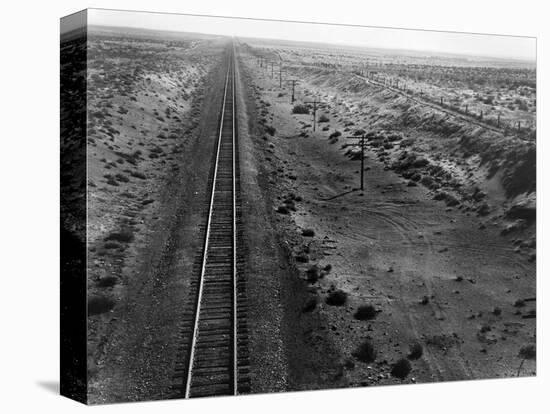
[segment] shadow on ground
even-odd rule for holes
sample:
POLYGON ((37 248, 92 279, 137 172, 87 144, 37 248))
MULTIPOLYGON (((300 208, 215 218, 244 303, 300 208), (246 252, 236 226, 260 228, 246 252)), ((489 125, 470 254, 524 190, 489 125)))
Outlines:
POLYGON ((36 384, 41 388, 49 392, 53 393, 57 395, 59 394, 59 382, 57 381, 38 381, 36 384))

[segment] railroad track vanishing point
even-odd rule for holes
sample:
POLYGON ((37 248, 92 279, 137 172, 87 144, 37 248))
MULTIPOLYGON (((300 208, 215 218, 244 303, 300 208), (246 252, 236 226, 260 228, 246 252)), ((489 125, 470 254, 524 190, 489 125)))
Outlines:
POLYGON ((237 394, 249 391, 249 372, 246 314, 245 285, 240 264, 240 244, 239 171, 235 95, 235 50, 232 46, 229 55, 213 168, 210 178, 210 192, 204 226, 201 230, 204 238, 202 250, 195 259, 194 273, 198 276, 192 281, 190 290, 191 300, 184 312, 182 327, 179 335, 180 345, 172 388, 175 398, 187 398, 237 394))

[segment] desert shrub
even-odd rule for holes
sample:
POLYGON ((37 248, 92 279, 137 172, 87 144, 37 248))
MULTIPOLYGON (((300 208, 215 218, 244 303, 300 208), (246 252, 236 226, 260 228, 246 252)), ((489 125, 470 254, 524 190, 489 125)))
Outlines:
POLYGON ((313 229, 303 229, 302 231, 302 235, 306 237, 312 237, 316 234, 315 233, 313 229))
POLYGON ((494 101, 494 96, 490 95, 488 96, 483 99, 483 103, 487 104, 488 105, 492 105, 494 101))
POLYGON ((319 279, 320 276, 318 267, 314 265, 313 265, 306 271, 307 281, 310 283, 316 283, 319 279))
POLYGON ((429 163, 430 162, 426 159, 421 157, 414 159, 413 165, 415 168, 419 168, 427 166, 429 163))
POLYGON ((332 265, 330 264, 328 264, 322 269, 326 272, 330 272, 332 268, 332 265))
POLYGON ((330 121, 328 117, 326 115, 322 114, 321 116, 320 114, 319 121, 317 122, 321 123, 325 123, 330 121))
POLYGON ((522 347, 519 352, 517 357, 521 358, 521 362, 518 368, 517 375, 518 376, 520 375, 521 369, 526 359, 527 360, 535 360, 536 358, 536 347, 534 344, 530 344, 522 347))
POLYGON ((408 358, 414 360, 421 358, 423 354, 423 348, 421 344, 417 342, 413 342, 409 347, 409 351, 408 358))
POLYGON ((131 171, 131 176, 137 178, 142 179, 146 179, 146 175, 143 173, 137 171, 133 171, 132 173, 131 171))
POLYGON ((526 304, 524 300, 522 299, 517 299, 514 303, 514 307, 524 307, 526 304))
POLYGON ((97 286, 102 288, 113 287, 118 281, 116 277, 114 276, 105 276, 97 281, 97 286))
POLYGON ((128 182, 130 181, 128 177, 123 174, 119 173, 115 175, 116 180, 120 182, 128 182))
POLYGON ((529 359, 534 360, 536 357, 536 349, 535 345, 531 344, 527 345, 526 345, 521 348, 518 354, 519 357, 525 359, 529 359))
POLYGON ((315 298, 311 298, 309 299, 308 299, 302 308, 302 312, 304 313, 308 313, 311 312, 316 308, 317 304, 317 299, 315 298))
POLYGON ((118 232, 114 232, 108 235, 105 239, 105 241, 116 241, 126 243, 132 242, 134 239, 134 235, 132 229, 122 229, 122 230, 118 232))
POLYGON ((296 261, 302 263, 307 263, 309 261, 309 257, 305 253, 301 253, 297 255, 296 254, 295 259, 296 261))
POLYGON ((289 208, 286 206, 282 205, 277 208, 277 212, 281 214, 289 214, 289 208))
POLYGON ((459 200, 454 196, 450 194, 447 194, 447 196, 445 200, 446 205, 451 207, 456 206, 460 204, 459 200))
POLYGON ((392 366, 391 373, 392 376, 397 378, 402 379, 406 378, 412 369, 411 364, 406 358, 401 358, 392 366))
POLYGON ((301 104, 296 104, 292 109, 292 113, 295 114, 309 114, 309 109, 307 105, 301 104))
POLYGON ((485 333, 491 331, 491 329, 492 329, 490 325, 486 323, 485 323, 480 327, 479 331, 482 333, 485 333))
POLYGON ((291 203, 285 203, 285 205, 288 209, 288 210, 296 212, 295 211, 297 210, 294 202, 289 202, 291 203))
POLYGON ((339 131, 335 131, 329 135, 330 140, 331 139, 340 137, 343 134, 339 131))
POLYGON ((424 186, 428 188, 432 188, 433 187, 435 183, 434 179, 430 176, 428 175, 424 175, 421 179, 420 181, 424 186))
POLYGON ((272 136, 274 136, 274 135, 276 131, 276 129, 272 126, 266 126, 265 129, 268 134, 272 136))
POLYGON ((352 355, 359 360, 366 363, 371 363, 375 361, 377 354, 376 350, 370 340, 367 339, 361 344, 355 350, 352 355))
POLYGON ((114 241, 107 241, 104 245, 105 249, 116 249, 121 247, 121 246, 118 242, 114 241))
POLYGON ((421 177, 422 178, 421 174, 420 174, 417 172, 416 172, 412 174, 410 178, 411 180, 416 182, 420 181, 421 177))
POLYGON ((330 293, 326 299, 326 303, 329 305, 334 306, 342 306, 346 303, 347 299, 347 293, 339 289, 330 293))
POLYGON ((358 308, 354 315, 354 318, 360 320, 370 320, 375 318, 377 313, 375 308, 373 305, 369 304, 367 305, 363 305, 358 308))
POLYGON ((363 129, 358 129, 354 131, 353 135, 356 136, 360 136, 364 134, 365 134, 366 131, 363 129))
POLYGON ((518 203, 513 205, 505 212, 505 216, 510 219, 522 219, 528 221, 528 222, 536 220, 536 205, 531 205, 523 203, 518 203))
POLYGON ((103 296, 94 296, 88 300, 88 315, 95 315, 107 312, 114 308, 115 304, 113 300, 107 297, 103 296))

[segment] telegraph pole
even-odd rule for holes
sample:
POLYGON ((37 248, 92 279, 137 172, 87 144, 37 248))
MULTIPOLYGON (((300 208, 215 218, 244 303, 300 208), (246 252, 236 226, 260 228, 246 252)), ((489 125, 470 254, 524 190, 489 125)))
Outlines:
POLYGON ((358 136, 354 136, 346 137, 348 139, 360 139, 361 145, 360 143, 361 149, 361 159, 360 180, 360 190, 364 190, 364 147, 365 133, 361 134, 363 135, 358 136))
POLYGON ((317 104, 323 103, 325 102, 317 101, 315 98, 314 101, 305 101, 305 103, 308 103, 313 104, 313 130, 315 133, 316 127, 316 118, 317 104))
POLYGON ((287 80, 287 82, 291 82, 292 84, 292 91, 291 100, 291 104, 294 103, 295 99, 295 86, 298 81, 297 79, 290 79, 292 80, 287 80))
POLYGON ((281 89, 282 87, 282 63, 280 63, 279 73, 280 87, 281 89))

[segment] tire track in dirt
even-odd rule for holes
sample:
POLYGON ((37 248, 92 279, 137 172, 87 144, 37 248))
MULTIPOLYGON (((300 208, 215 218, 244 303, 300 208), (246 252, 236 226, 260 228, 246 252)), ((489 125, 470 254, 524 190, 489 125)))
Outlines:
MULTIPOLYGON (((434 315, 438 325, 438 331, 450 334, 452 329, 444 322, 447 317, 435 294, 432 278, 426 276, 430 274, 430 264, 431 258, 434 254, 434 248, 431 239, 422 232, 420 226, 413 220, 395 209, 395 204, 389 203, 377 203, 375 208, 366 207, 362 208, 362 212, 387 224, 402 241, 406 246, 419 248, 419 244, 424 245, 424 269, 422 273, 423 285, 426 291, 426 296, 432 298, 428 304, 434 315), (418 237, 421 233, 423 237, 418 237), (417 237, 413 237, 415 233, 417 237)), ((447 352, 443 361, 427 348, 424 353, 424 358, 432 373, 436 374, 438 381, 453 379, 463 379, 472 377, 471 370, 465 365, 463 360, 455 351, 452 356, 447 352), (444 372, 455 372, 453 378, 444 377, 444 372), (455 371, 457 366, 461 367, 459 373, 455 371)), ((409 310, 410 306, 404 299, 405 294, 400 294, 395 301, 408 321, 410 328, 417 340, 421 339, 420 315, 414 316, 409 310)), ((349 233, 342 233, 344 237, 349 235, 356 241, 364 241, 366 235, 358 229, 349 233)), ((397 279, 399 283, 399 292, 401 293, 408 288, 402 280, 397 279)), ((386 233, 382 239, 388 244, 393 244, 386 233)), ((353 227, 354 230, 360 227, 353 227)))

